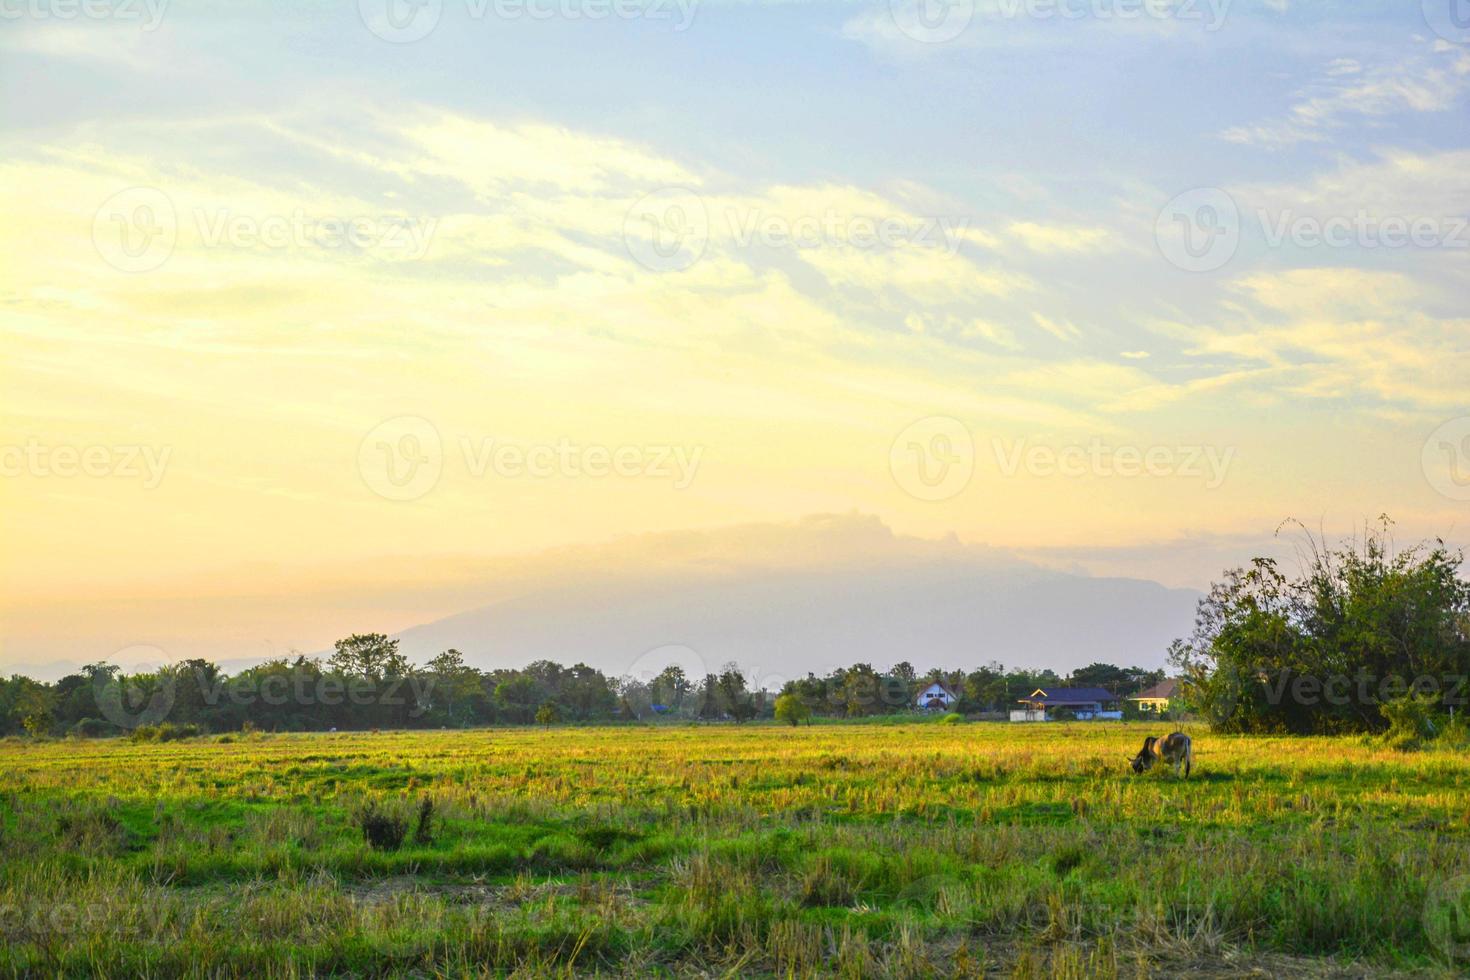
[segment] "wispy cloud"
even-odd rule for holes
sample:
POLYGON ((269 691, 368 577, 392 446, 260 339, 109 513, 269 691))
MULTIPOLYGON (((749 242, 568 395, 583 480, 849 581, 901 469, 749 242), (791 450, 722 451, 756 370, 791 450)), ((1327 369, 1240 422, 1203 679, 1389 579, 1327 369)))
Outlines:
POLYGON ((1314 81, 1296 91, 1296 100, 1282 116, 1261 123, 1228 127, 1219 134, 1228 142, 1278 147, 1303 142, 1329 141, 1334 131, 1356 120, 1377 121, 1399 114, 1445 112, 1453 109, 1470 89, 1470 53, 1438 42, 1399 60, 1366 66, 1352 58, 1336 58, 1326 64, 1314 81))
POLYGON ((1009 233, 1031 250, 1042 254, 1091 252, 1106 250, 1113 246, 1112 236, 1106 229, 1093 227, 1075 227, 1039 224, 1032 222, 1015 222, 1008 227, 1009 233))

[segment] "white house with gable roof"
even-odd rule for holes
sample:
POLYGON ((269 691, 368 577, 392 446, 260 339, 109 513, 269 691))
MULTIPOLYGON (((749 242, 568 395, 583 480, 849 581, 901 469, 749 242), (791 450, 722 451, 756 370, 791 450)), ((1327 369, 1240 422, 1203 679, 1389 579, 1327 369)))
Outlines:
POLYGON ((949 710, 960 698, 945 684, 941 682, 936 682, 931 684, 919 693, 916 698, 915 704, 919 709, 940 710, 949 710))

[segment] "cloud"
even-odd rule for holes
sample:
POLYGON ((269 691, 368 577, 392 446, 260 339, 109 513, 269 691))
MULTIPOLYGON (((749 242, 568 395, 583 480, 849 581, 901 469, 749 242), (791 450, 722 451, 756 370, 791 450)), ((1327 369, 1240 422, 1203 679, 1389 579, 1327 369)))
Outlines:
POLYGON ((1364 160, 1341 158, 1334 168, 1319 172, 1303 181, 1250 185, 1240 188, 1242 200, 1299 216, 1312 216, 1322 219, 1363 213, 1379 221, 1385 217, 1442 219, 1465 214, 1470 197, 1470 150, 1459 149, 1425 153, 1385 147, 1364 160))
POLYGON ((153 73, 172 70, 195 60, 191 54, 167 43, 165 32, 155 31, 167 0, 162 4, 137 5, 138 20, 93 21, 85 24, 56 22, 22 26, 13 14, 4 17, 5 31, 0 37, 0 50, 75 63, 114 66, 133 72, 153 73), (167 52, 159 50, 161 44, 167 45, 167 52))
POLYGON ((508 125, 451 113, 440 113, 420 122, 424 109, 415 109, 411 117, 401 119, 398 134, 418 153, 405 164, 416 177, 446 177, 457 180, 483 196, 492 197, 512 187, 581 192, 605 191, 611 188, 686 186, 699 185, 700 177, 674 161, 622 139, 575 132, 562 127, 531 122, 508 125))
POLYGON ((1295 93, 1295 101, 1283 116, 1263 123, 1228 127, 1219 135, 1228 142, 1279 148, 1301 142, 1322 142, 1353 120, 1378 120, 1399 114, 1443 112, 1453 109, 1470 89, 1470 53, 1434 45, 1429 52, 1417 51, 1400 61, 1365 67, 1354 59, 1335 58, 1322 69, 1320 77, 1295 93))
POLYGON ((1093 227, 1074 227, 1038 224, 1031 222, 1013 222, 1007 229, 1010 234, 1031 250, 1043 254, 1096 252, 1110 249, 1112 236, 1108 229, 1093 227))
POLYGON ((1210 358, 1229 357, 1259 370, 1238 377, 1268 383, 1274 390, 1312 399, 1331 399, 1377 411, 1385 407, 1436 413, 1463 405, 1464 390, 1470 389, 1470 351, 1464 343, 1470 319, 1438 319, 1422 312, 1422 288, 1405 275, 1354 268, 1320 268, 1256 274, 1237 281, 1233 288, 1248 303, 1216 325, 1192 330, 1191 355, 1210 358))
POLYGON ((1039 313, 1032 313, 1032 320, 1036 325, 1059 340, 1068 341, 1075 340, 1081 336, 1081 331, 1067 319, 1054 320, 1039 313))
POLYGON ((1173 40, 1185 37, 1210 38, 1224 23, 1230 4, 1226 2, 1190 0, 1161 0, 1139 5, 1097 3, 1030 4, 1015 0, 967 0, 943 5, 917 0, 886 0, 882 3, 864 6, 842 24, 839 33, 843 39, 865 46, 881 59, 898 62, 910 62, 978 49, 1007 52, 1063 49, 1081 44, 1094 47, 1113 38, 1123 42, 1173 40))
POLYGON ((968 342, 978 340, 1003 350, 1016 351, 1022 349, 1013 330, 1002 324, 981 318, 969 318, 952 314, 938 314, 915 311, 908 314, 904 320, 905 326, 915 333, 941 337, 958 342, 968 342))
POLYGON ((1078 358, 1065 361, 1047 363, 1021 369, 1005 376, 1004 383, 1025 390, 1041 390, 1049 392, 1058 400, 1073 400, 1107 416, 1129 413, 1136 414, 1146 413, 1193 396, 1205 394, 1242 380, 1240 375, 1225 374, 1208 376, 1181 383, 1165 383, 1139 366, 1078 358))
POLYGON ((1033 288, 1031 281, 1019 273, 981 268, 963 256, 948 254, 935 249, 910 247, 884 251, 825 248, 802 253, 801 257, 836 287, 861 290, 875 296, 884 308, 906 313, 912 303, 935 305, 971 303, 985 298, 998 297, 1033 288))

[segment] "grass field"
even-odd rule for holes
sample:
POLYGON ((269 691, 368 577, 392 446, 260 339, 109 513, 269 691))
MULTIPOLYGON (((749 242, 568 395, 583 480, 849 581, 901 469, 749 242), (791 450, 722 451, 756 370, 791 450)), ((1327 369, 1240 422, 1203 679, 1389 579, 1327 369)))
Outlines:
POLYGON ((4 974, 551 974, 1140 976, 1157 974, 1458 975, 1465 942, 1426 911, 1470 876, 1470 757, 1447 752, 1400 754, 1361 740, 1217 737, 1197 728, 1195 776, 1129 775, 1124 757, 1159 726, 1108 724, 916 724, 627 727, 242 736, 146 745, 119 740, 0 743, 0 921, 4 974), (397 851, 370 848, 354 818, 367 803, 408 817, 408 838, 397 851), (435 805, 428 840, 414 840, 414 816, 426 797, 435 805))

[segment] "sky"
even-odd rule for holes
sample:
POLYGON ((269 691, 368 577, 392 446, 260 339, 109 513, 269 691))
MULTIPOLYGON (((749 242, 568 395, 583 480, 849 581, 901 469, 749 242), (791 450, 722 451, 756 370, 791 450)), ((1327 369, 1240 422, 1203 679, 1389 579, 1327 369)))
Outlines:
POLYGON ((581 563, 609 541, 728 527, 794 528, 813 515, 863 515, 903 539, 956 540, 1068 571, 1202 589, 1223 569, 1284 546, 1274 533, 1290 517, 1336 538, 1387 512, 1400 539, 1470 543, 1470 13, 1463 0, 1332 3, 1297 0, 817 0, 371 0, 286 4, 89 0, 0 0, 0 534, 0 668, 129 657, 128 650, 247 659, 322 648, 348 631, 395 631, 470 608, 518 561, 581 563))

